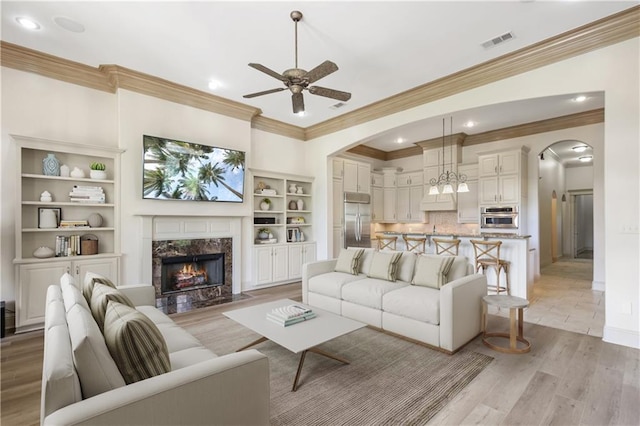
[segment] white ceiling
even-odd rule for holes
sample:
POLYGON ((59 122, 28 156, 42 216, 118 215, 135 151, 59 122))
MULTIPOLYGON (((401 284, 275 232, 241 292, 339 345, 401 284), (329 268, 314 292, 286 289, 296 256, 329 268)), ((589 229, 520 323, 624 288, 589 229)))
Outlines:
MULTIPOLYGON (((102 64, 115 64, 260 108, 264 116, 301 127, 307 127, 532 44, 636 5, 639 1, 410 1, 406 2, 386 1, 296 1, 227 1, 151 1, 129 2, 99 1, 3 1, 1 5, 2 40, 96 67, 102 64), (335 62, 341 69, 315 83, 322 86, 352 92, 352 97, 342 109, 330 109, 338 101, 305 93, 306 116, 293 115, 289 91, 284 91, 246 100, 241 95, 281 87, 280 81, 247 66, 254 61, 278 72, 294 67, 294 24, 289 15, 292 10, 300 10, 304 16, 298 27, 299 67, 309 70, 327 59, 335 62), (509 31, 513 31, 514 39, 485 50, 482 43, 509 31), (83 25, 85 32, 77 33, 65 29, 53 20, 62 17, 83 25), (37 21, 41 28, 35 31, 24 30, 15 21, 20 15, 37 21), (210 79, 220 81, 220 87, 212 93, 208 87, 210 79)), ((468 134, 604 107, 603 94, 594 93, 582 104, 569 101, 573 94, 506 105, 497 105, 454 114, 454 132, 463 131, 468 134), (468 117, 479 124, 473 129, 458 128, 468 117)), ((436 137, 442 133, 441 116, 404 129, 385 133, 367 144, 387 151, 405 147, 394 142, 399 136, 410 142, 436 137)))

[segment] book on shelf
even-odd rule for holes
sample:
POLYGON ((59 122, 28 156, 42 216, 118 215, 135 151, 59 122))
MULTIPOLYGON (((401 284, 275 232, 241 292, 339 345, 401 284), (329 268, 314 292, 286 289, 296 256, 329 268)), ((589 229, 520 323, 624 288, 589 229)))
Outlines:
POLYGON ((268 312, 266 316, 268 320, 277 324, 285 327, 291 325, 309 320, 316 316, 314 312, 309 312, 309 313, 299 316, 288 319, 284 319, 281 317, 268 312))

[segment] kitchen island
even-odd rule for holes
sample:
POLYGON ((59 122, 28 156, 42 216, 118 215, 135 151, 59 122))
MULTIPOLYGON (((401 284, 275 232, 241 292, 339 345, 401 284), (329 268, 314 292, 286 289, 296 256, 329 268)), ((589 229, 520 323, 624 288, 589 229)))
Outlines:
MULTIPOLYGON (((498 240, 502 241, 500 252, 500 258, 510 262, 509 274, 511 295, 524 298, 529 300, 532 295, 533 283, 533 262, 530 258, 531 252, 529 247, 530 235, 521 235, 513 233, 493 233, 455 234, 442 232, 428 233, 415 233, 381 232, 377 235, 397 236, 397 250, 405 250, 403 236, 412 237, 426 237, 426 253, 435 255, 435 246, 432 241, 432 237, 447 239, 455 238, 460 239, 459 254, 466 257, 475 268, 475 254, 470 240, 486 240, 493 241, 498 240)), ((489 268, 486 272, 488 282, 492 285, 496 279, 494 271, 489 268)), ((501 278, 501 284, 505 283, 504 273, 501 278)))

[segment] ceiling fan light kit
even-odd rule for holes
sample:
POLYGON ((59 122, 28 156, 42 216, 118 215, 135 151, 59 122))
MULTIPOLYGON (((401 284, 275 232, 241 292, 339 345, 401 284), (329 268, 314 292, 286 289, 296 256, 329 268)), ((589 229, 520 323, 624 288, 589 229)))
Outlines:
POLYGON ((308 86, 311 84, 338 70, 338 66, 334 63, 327 60, 311 70, 307 71, 298 67, 298 46, 297 25, 304 15, 299 11, 292 11, 290 15, 295 24, 295 67, 287 70, 280 74, 258 63, 248 63, 249 66, 283 82, 285 87, 277 88, 245 95, 244 98, 251 98, 282 91, 288 88, 292 94, 292 103, 294 115, 305 111, 303 93, 304 90, 308 90, 312 94, 342 101, 348 101, 351 97, 350 93, 333 89, 317 86, 308 86))

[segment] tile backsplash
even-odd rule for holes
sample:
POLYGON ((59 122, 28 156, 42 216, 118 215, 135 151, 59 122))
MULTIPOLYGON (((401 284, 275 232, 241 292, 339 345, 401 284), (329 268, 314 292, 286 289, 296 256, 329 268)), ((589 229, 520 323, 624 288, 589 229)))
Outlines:
POLYGON ((443 211, 441 212, 428 212, 426 215, 428 223, 400 223, 390 224, 376 223, 372 225, 372 229, 373 233, 380 232, 421 233, 433 233, 434 225, 437 233, 467 234, 480 232, 480 228, 479 224, 461 224, 457 222, 457 211, 443 211))

